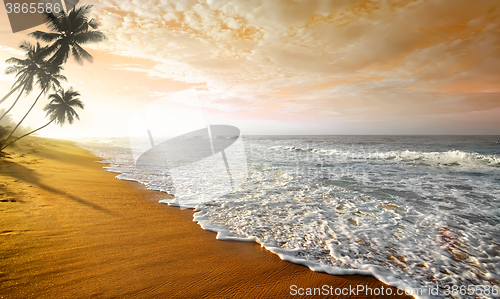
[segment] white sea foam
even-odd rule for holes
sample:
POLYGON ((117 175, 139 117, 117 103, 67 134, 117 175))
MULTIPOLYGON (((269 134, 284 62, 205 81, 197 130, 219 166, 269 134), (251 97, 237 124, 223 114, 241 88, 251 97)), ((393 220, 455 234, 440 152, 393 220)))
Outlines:
POLYGON ((420 162, 423 166, 426 162, 430 166, 454 166, 477 167, 483 166, 500 167, 500 155, 485 155, 457 150, 451 150, 444 152, 426 152, 406 150, 399 151, 373 152, 360 150, 359 151, 332 149, 325 149, 309 147, 283 146, 271 146, 271 150, 298 152, 307 152, 316 154, 320 156, 337 156, 341 159, 357 159, 370 160, 383 159, 411 163, 420 162))
MULTIPOLYGON (((164 200, 167 204, 196 208, 194 219, 205 229, 217 232, 217 238, 223 240, 255 241, 285 260, 307 266, 313 270, 336 274, 370 274, 396 287, 431 287, 437 282, 442 290, 448 285, 498 285, 500 280, 500 206, 498 194, 500 194, 499 154, 494 148, 474 150, 474 145, 458 143, 463 149, 450 149, 449 144, 428 139, 413 142, 412 139, 379 142, 375 139, 354 138, 348 139, 291 139, 249 138, 246 142, 248 160, 249 178, 233 192, 208 201, 200 205, 189 205, 189 200, 164 200)), ((167 174, 135 170, 129 154, 114 143, 92 147, 94 153, 110 159, 110 170, 123 172, 119 178, 132 179, 142 182, 152 189, 176 194, 167 174)), ((458 294, 454 298, 469 298, 458 294)), ((482 298, 494 298, 485 294, 482 298)))

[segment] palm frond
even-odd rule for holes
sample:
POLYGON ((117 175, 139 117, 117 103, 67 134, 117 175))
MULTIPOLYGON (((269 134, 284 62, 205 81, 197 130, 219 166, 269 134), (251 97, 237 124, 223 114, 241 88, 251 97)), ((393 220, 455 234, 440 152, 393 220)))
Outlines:
POLYGON ((92 5, 85 5, 80 7, 76 7, 58 17, 51 15, 47 15, 47 26, 51 32, 46 32, 36 31, 29 35, 35 38, 52 44, 44 49, 41 56, 44 58, 50 56, 48 62, 60 65, 66 62, 70 54, 74 57, 77 62, 81 64, 85 60, 92 61, 92 56, 79 45, 82 44, 106 41, 106 37, 102 32, 95 30, 91 30, 97 28, 97 22, 89 17, 91 11, 92 5))
POLYGON ((6 68, 5 73, 7 75, 13 74, 14 73, 18 73, 22 68, 19 66, 10 66, 6 68))
POLYGON ((74 35, 74 39, 77 43, 84 44, 89 43, 102 42, 107 40, 107 37, 102 32, 98 31, 87 31, 89 32, 79 33, 74 35))
POLYGON ((70 101, 69 100, 68 105, 77 107, 83 109, 84 109, 84 103, 80 100, 78 99, 74 99, 70 101))
POLYGON ((81 65, 83 64, 83 60, 81 56, 75 48, 73 47, 72 51, 73 57, 77 63, 81 65))
POLYGON ((23 50, 27 52, 33 51, 32 50, 33 47, 28 41, 24 40, 21 43, 21 45, 19 47, 23 50))
POLYGON ((63 100, 60 94, 58 93, 53 94, 49 95, 49 99, 51 99, 51 101, 43 110, 45 111, 49 105, 54 104, 58 102, 63 102, 63 100))
POLYGON ((62 126, 66 122, 72 124, 75 118, 79 120, 80 119, 77 113, 73 107, 84 108, 83 102, 77 98, 81 94, 71 88, 67 90, 61 89, 56 92, 56 93, 49 95, 50 102, 42 109, 47 112, 46 115, 51 120, 62 126))
POLYGON ((26 60, 20 59, 15 57, 11 57, 6 60, 6 63, 11 64, 16 64, 20 65, 21 64, 27 64, 26 60))
POLYGON ((71 48, 68 40, 60 40, 60 46, 54 54, 49 60, 49 63, 53 63, 57 65, 61 65, 67 61, 69 55, 70 49, 71 48))
POLYGON ((56 40, 53 44, 49 45, 44 51, 44 57, 52 56, 51 57, 52 59, 53 54, 60 48, 61 44, 61 40, 56 40))
POLYGON ((46 24, 50 31, 56 32, 58 33, 65 32, 65 25, 62 19, 64 17, 58 17, 52 14, 46 14, 47 23, 46 24))
POLYGON ((45 42, 52 42, 61 36, 60 35, 59 33, 54 33, 38 31, 36 31, 31 33, 28 35, 36 39, 41 40, 45 42))
POLYGON ((72 116, 77 115, 75 111, 71 108, 70 108, 66 111, 65 115, 66 119, 70 125, 71 124, 74 122, 74 117, 72 116), (73 110, 73 113, 69 111, 69 109, 73 110))
POLYGON ((77 44, 74 44, 73 47, 72 52, 73 56, 78 63, 82 64, 82 59, 88 60, 88 61, 92 62, 93 60, 93 58, 90 54, 77 44))
POLYGON ((76 8, 72 10, 69 15, 71 18, 78 19, 87 19, 87 17, 90 13, 93 6, 91 5, 85 5, 78 8, 74 7, 76 8))
POLYGON ((63 75, 59 75, 61 74, 57 75, 54 75, 54 78, 58 79, 60 81, 67 81, 67 77, 63 75))

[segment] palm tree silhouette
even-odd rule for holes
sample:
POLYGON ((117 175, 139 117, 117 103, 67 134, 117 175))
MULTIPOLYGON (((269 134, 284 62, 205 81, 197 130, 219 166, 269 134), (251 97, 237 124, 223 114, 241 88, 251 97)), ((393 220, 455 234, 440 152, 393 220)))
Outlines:
POLYGON ((13 57, 6 60, 7 64, 16 64, 8 67, 5 71, 5 74, 8 75, 15 73, 18 78, 12 87, 10 92, 0 100, 0 104, 4 102, 8 97, 22 86, 26 88, 25 84, 30 84, 27 86, 32 86, 34 74, 38 68, 38 64, 43 61, 43 54, 42 50, 46 48, 42 48, 38 42, 35 46, 24 40, 20 46, 22 50, 26 51, 25 59, 20 59, 13 57))
MULTIPOLYGON (((59 74, 63 67, 49 63, 45 63, 43 68, 40 69, 40 72, 37 73, 37 78, 36 83, 40 86, 41 91, 30 108, 24 116, 18 123, 10 133, 6 139, 11 138, 14 133, 31 111, 38 101, 42 94, 45 94, 51 90, 55 90, 61 87, 59 80, 66 80, 65 76, 59 74)), ((4 146, 2 149, 6 147, 4 146)))
POLYGON ((47 60, 51 63, 59 65, 64 64, 68 59, 70 52, 76 61, 81 65, 85 59, 92 62, 93 57, 85 50, 80 46, 84 44, 103 41, 107 39, 103 33, 97 30, 97 21, 88 17, 92 7, 91 5, 86 5, 78 8, 75 7, 67 13, 66 12, 59 17, 52 14, 47 14, 48 21, 47 25, 51 32, 36 31, 30 34, 32 37, 52 44, 45 50, 47 56, 53 55, 47 60))
POLYGON ((77 107, 83 110, 85 105, 83 103, 78 97, 82 95, 71 87, 66 91, 63 89, 59 90, 56 94, 52 94, 48 97, 52 101, 45 106, 43 110, 47 112, 47 116, 50 116, 51 122, 54 121, 61 126, 67 121, 70 125, 74 122, 74 118, 79 119, 79 117, 73 107, 77 107))
POLYGON ((0 120, 1 120, 12 110, 24 92, 26 96, 32 91, 35 77, 43 76, 49 66, 47 62, 43 58, 43 53, 47 47, 41 47, 39 42, 35 45, 34 45, 24 40, 20 46, 22 50, 26 51, 25 59, 20 59, 13 56, 5 61, 10 64, 15 64, 6 68, 5 74, 11 74, 16 73, 17 79, 12 88, 13 92, 22 86, 21 91, 16 99, 9 109, 7 110, 1 115, 0 120))
POLYGON ((8 94, 3 97, 0 101, 1 104, 22 86, 24 87, 24 80, 28 80, 31 75, 32 78, 33 66, 32 62, 36 57, 36 61, 42 60, 46 57, 52 55, 47 62, 57 65, 61 65, 66 62, 71 51, 73 56, 78 63, 82 64, 84 59, 92 62, 93 57, 85 50, 80 46, 83 44, 103 41, 107 39, 103 33, 97 30, 97 20, 88 18, 92 5, 88 5, 78 8, 74 7, 69 13, 65 12, 58 17, 52 14, 47 14, 48 21, 47 24, 51 32, 36 31, 28 35, 47 42, 54 42, 49 46, 41 47, 38 42, 36 48, 25 41, 20 47, 27 52, 27 57, 24 61, 16 58, 9 58, 6 63, 12 63, 17 65, 8 68, 5 73, 7 74, 18 73, 24 69, 24 72, 14 84, 8 94), (31 65, 31 68, 26 67, 31 65))
MULTIPOLYGON (((7 138, 1 139, 0 146, 0 151, 21 138, 35 132, 41 128, 17 138, 13 142, 9 142, 12 136, 31 111, 38 101, 41 95, 61 87, 59 80, 66 80, 66 77, 60 75, 63 65, 71 54, 78 63, 82 64, 84 60, 92 62, 93 57, 87 51, 83 49, 81 45, 94 42, 100 42, 107 39, 103 33, 97 30, 97 21, 88 17, 92 7, 90 4, 79 8, 74 7, 69 12, 65 11, 62 15, 58 17, 52 14, 45 14, 48 19, 47 26, 51 32, 36 31, 28 35, 51 44, 42 48, 38 42, 35 47, 26 42, 20 47, 29 53, 27 54, 31 60, 36 60, 35 64, 31 64, 27 59, 23 60, 15 58, 12 58, 6 61, 15 65, 7 69, 6 73, 10 74, 16 73, 19 78, 12 87, 10 92, 0 101, 0 104, 22 86, 23 89, 14 103, 0 119, 4 117, 15 105, 22 94, 32 90, 34 79, 42 91, 24 116, 11 132, 7 138), (4 146, 1 144, 8 144, 4 146)), ((71 115, 67 115, 68 120, 71 124, 73 120, 71 115)))
POLYGON ((79 99, 80 93, 76 91, 75 92, 72 87, 66 91, 63 89, 58 90, 55 94, 51 94, 48 99, 51 99, 50 103, 45 106, 43 110, 47 112, 46 116, 48 116, 50 120, 48 123, 36 129, 17 138, 16 139, 0 148, 0 152, 7 147, 11 145, 15 142, 24 137, 32 134, 46 127, 54 122, 61 126, 67 122, 71 125, 73 123, 75 118, 79 120, 79 116, 74 108, 84 109, 84 103, 79 99))

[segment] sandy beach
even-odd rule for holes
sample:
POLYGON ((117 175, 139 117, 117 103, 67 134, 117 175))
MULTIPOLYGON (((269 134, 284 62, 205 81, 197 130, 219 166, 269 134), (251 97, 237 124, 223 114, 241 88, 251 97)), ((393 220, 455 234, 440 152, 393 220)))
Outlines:
MULTIPOLYGON (((157 203, 159 199, 168 198, 168 194, 148 190, 141 184, 115 179, 116 174, 105 171, 98 158, 77 147, 72 142, 32 137, 20 142, 17 148, 8 149, 11 158, 0 160, 0 298, 260 298, 276 298, 299 297, 290 295, 290 286, 295 284, 299 288, 320 288, 325 285, 335 288, 354 288, 358 285, 385 290, 388 286, 369 276, 336 276, 314 272, 306 267, 283 261, 254 242, 217 241, 214 233, 205 231, 192 221, 193 212, 157 203)), ((375 298, 358 293, 358 296, 337 296, 344 298, 375 298)), ((375 296, 380 299, 399 296, 375 296)))

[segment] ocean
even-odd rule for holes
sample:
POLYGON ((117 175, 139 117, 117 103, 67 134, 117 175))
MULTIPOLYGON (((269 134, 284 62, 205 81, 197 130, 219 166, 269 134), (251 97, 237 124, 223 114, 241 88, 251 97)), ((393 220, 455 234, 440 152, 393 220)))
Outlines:
POLYGON ((178 200, 162 202, 178 206, 196 208, 194 219, 204 229, 218 232, 217 239, 228 240, 255 241, 285 260, 305 265, 313 270, 335 274, 370 274, 391 285, 407 290, 439 288, 439 294, 420 292, 416 298, 500 298, 500 145, 498 136, 241 136, 244 159, 240 159, 239 169, 245 169, 238 184, 231 183, 230 191, 220 191, 220 184, 213 184, 214 177, 205 172, 215 160, 187 168, 176 174, 185 180, 173 180, 171 174, 157 165, 137 168, 128 139, 94 139, 81 142, 80 146, 105 159, 109 171, 119 173, 118 178, 137 181, 152 189, 174 194, 184 192, 178 200), (190 189, 192 180, 207 181, 199 193, 194 191, 186 197, 184 193, 190 189))

